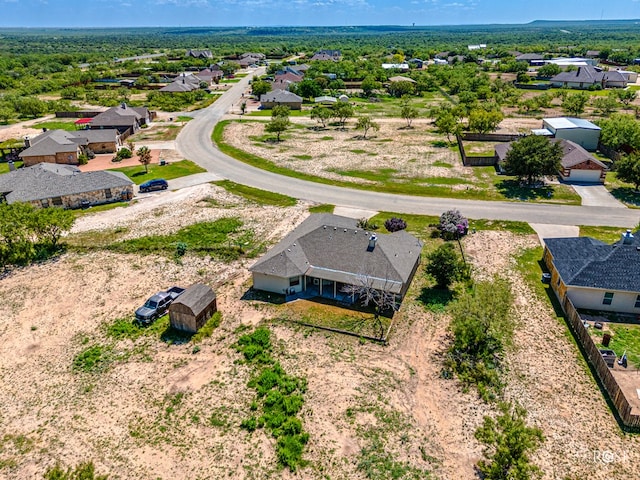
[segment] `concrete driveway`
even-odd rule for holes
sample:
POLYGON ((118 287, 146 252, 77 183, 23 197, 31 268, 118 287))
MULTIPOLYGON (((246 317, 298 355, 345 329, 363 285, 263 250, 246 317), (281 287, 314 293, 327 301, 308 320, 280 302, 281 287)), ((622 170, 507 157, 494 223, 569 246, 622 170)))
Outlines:
POLYGON ((627 208, 626 206, 613 197, 604 185, 594 184, 572 184, 572 186, 578 195, 581 197, 583 206, 596 206, 618 208, 627 208))

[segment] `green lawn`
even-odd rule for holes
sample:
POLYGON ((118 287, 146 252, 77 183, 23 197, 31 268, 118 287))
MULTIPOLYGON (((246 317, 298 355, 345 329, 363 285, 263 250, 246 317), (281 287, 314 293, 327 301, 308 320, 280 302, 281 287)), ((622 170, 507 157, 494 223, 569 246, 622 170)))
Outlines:
POLYGON ((122 201, 120 202, 116 202, 94 206, 84 209, 77 209, 73 210, 74 215, 77 217, 83 216, 89 214, 105 211, 120 207, 128 207, 130 204, 130 202, 122 201))
MULTIPOLYGON (((602 241, 609 244, 613 243, 618 240, 620 240, 621 234, 624 230, 624 229, 616 227, 588 226, 580 226, 580 236, 588 236, 602 241)), ((628 227, 632 229, 632 226, 628 227)))
POLYGON ((334 211, 335 206, 331 204, 322 204, 310 207, 309 208, 309 212, 312 213, 333 213, 334 211))
POLYGON ((145 173, 145 168, 143 165, 110 169, 112 171, 116 171, 121 172, 128 176, 135 184, 139 185, 150 179, 159 178, 163 178, 169 180, 198 173, 207 172, 202 167, 188 160, 182 160, 177 162, 173 162, 163 166, 156 164, 152 164, 148 166, 148 173, 145 173))
MULTIPOLYGON (((9 171, 9 167, 7 162, 2 162, 4 163, 0 163, 0 174, 8 173, 9 171)), ((22 167, 23 162, 21 161, 16 161, 18 162, 14 162, 15 167, 17 168, 22 167)))
MULTIPOLYGON (((611 341, 608 347, 605 347, 601 344, 602 338, 595 338, 598 348, 608 348, 614 351, 619 358, 626 352, 628 361, 638 368, 640 365, 640 325, 619 324, 615 323, 607 323, 608 328, 611 332, 611 341)), ((594 330, 594 333, 598 331, 594 330)))
POLYGON ((59 129, 69 131, 74 131, 79 130, 74 122, 78 119, 72 118, 74 119, 60 119, 48 121, 37 123, 32 126, 35 128, 47 128, 48 130, 52 130, 59 129))
MULTIPOLYGON (((479 200, 496 200, 535 201, 545 203, 559 203, 571 205, 579 205, 581 200, 571 187, 564 185, 548 185, 541 188, 520 187, 514 178, 496 175, 494 167, 478 167, 473 170, 476 180, 469 181, 446 177, 400 178, 392 176, 394 169, 382 169, 374 171, 354 170, 340 171, 341 175, 362 178, 378 182, 375 186, 361 184, 344 180, 335 180, 296 171, 278 165, 267 159, 242 150, 224 142, 223 137, 224 128, 231 121, 221 121, 214 128, 212 138, 222 152, 238 160, 270 172, 313 182, 363 190, 375 190, 389 193, 431 197, 442 197, 479 200), (458 188, 469 183, 468 188, 458 188)), ((296 128, 305 128, 298 124, 296 128)))
POLYGON ((606 176, 605 186, 615 198, 631 208, 640 208, 640 191, 636 191, 634 185, 618 180, 616 173, 609 171, 606 176))
MULTIPOLYGON (((271 117, 272 113, 272 109, 264 109, 255 111, 245 114, 245 116, 254 117, 271 117)), ((310 110, 301 109, 303 110, 290 110, 289 115, 291 117, 300 117, 309 116, 310 110)))
POLYGON ((296 205, 297 201, 296 199, 288 196, 243 185, 227 180, 213 182, 213 183, 232 193, 240 196, 250 201, 263 205, 272 205, 286 207, 296 205))

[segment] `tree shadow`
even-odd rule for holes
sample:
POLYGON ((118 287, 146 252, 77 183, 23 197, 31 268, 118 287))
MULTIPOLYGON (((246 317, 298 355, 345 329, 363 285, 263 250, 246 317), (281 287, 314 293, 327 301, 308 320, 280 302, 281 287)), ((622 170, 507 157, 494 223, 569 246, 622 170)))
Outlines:
POLYGON ((175 329, 170 324, 162 333, 160 336, 160 340, 170 345, 182 345, 190 342, 194 334, 175 329))
POLYGON ((444 289, 429 287, 424 287, 421 291, 418 300, 424 305, 427 310, 434 312, 443 312, 447 306, 454 298, 454 293, 448 289, 444 289))
POLYGON ((503 180, 496 184, 497 191, 509 199, 517 199, 525 201, 532 200, 536 200, 553 198, 554 194, 554 190, 551 185, 533 186, 528 186, 516 180, 503 180))
POLYGON ((131 177, 137 177, 146 175, 148 173, 145 171, 139 171, 141 172, 136 172, 132 174, 131 173, 131 177))
POLYGON ((640 192, 631 187, 616 187, 610 191, 613 197, 622 202, 628 204, 635 206, 640 206, 640 192))

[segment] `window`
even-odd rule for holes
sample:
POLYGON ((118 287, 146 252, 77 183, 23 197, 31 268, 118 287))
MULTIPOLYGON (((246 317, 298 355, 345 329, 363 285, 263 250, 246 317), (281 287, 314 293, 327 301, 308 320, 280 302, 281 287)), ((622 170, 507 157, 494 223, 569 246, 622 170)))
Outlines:
POLYGON ((296 286, 300 284, 300 277, 298 276, 299 277, 294 277, 289 279, 290 288, 296 286))
POLYGON ((54 197, 52 200, 52 204, 56 206, 62 206, 62 201, 61 197, 54 197))
POLYGON ((635 302, 634 308, 640 308, 640 295, 637 295, 635 302))
POLYGON ((108 199, 112 198, 112 194, 110 189, 108 188, 106 189, 104 189, 105 197, 107 199, 108 199))
POLYGON ((613 300, 614 294, 613 292, 606 292, 604 295, 603 301, 602 304, 605 305, 611 305, 613 300))

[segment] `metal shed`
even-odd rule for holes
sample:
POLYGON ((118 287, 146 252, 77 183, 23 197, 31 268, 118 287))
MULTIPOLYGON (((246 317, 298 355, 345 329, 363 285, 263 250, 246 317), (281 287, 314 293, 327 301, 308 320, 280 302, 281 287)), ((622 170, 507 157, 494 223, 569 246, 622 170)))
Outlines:
POLYGON ((217 302, 215 293, 209 286, 202 284, 195 284, 191 286, 170 305, 169 309, 170 323, 172 328, 192 333, 196 333, 213 315, 217 310, 217 302))
POLYGON ((600 128, 596 125, 584 119, 567 117, 560 117, 556 118, 544 118, 542 128, 550 131, 556 138, 560 138, 572 141, 576 143, 587 150, 592 151, 596 150, 598 146, 600 135, 600 128))

